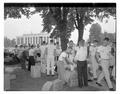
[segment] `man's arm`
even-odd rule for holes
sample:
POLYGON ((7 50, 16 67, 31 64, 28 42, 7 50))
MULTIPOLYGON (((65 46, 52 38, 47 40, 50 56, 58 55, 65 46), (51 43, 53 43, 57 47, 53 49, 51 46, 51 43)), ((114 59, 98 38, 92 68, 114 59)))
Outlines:
POLYGON ((100 54, 101 53, 97 52, 95 53, 95 57, 98 63, 100 62, 101 58, 100 59, 100 54))

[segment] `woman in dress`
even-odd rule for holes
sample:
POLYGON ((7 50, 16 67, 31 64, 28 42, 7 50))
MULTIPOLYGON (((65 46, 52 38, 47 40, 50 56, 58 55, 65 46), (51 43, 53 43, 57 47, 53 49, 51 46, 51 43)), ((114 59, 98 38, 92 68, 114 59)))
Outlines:
POLYGON ((70 75, 70 72, 68 72, 71 67, 70 64, 72 64, 69 59, 68 56, 69 52, 70 54, 72 49, 71 47, 68 47, 67 50, 63 51, 59 57, 57 64, 57 66, 58 70, 57 68, 58 74, 58 79, 59 79, 65 82, 66 83, 68 83, 70 75))

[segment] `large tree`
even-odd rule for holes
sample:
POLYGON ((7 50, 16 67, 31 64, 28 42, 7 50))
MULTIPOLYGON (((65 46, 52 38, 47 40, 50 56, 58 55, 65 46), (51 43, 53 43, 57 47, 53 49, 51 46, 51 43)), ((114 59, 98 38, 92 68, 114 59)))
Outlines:
POLYGON ((100 25, 97 23, 96 24, 92 24, 92 25, 89 32, 90 32, 89 39, 92 43, 93 41, 94 40, 98 40, 100 43, 101 39, 101 32, 102 34, 101 30, 102 30, 100 25))
POLYGON ((73 7, 57 6, 58 7, 51 6, 53 7, 49 6, 42 7, 38 5, 36 7, 36 4, 24 4, 24 6, 20 7, 19 6, 15 7, 5 7, 5 20, 7 17, 20 18, 22 13, 24 15, 26 15, 28 19, 29 18, 31 14, 40 13, 40 14, 43 19, 43 32, 50 32, 52 28, 53 24, 55 27, 52 33, 51 32, 51 37, 60 37, 61 41, 62 50, 65 50, 67 46, 68 39, 70 36, 72 31, 76 28, 78 29, 78 41, 80 41, 83 37, 83 33, 86 25, 91 23, 93 21, 92 17, 96 17, 100 19, 102 21, 103 18, 105 17, 109 17, 109 15, 115 16, 116 12, 116 11, 115 7, 106 7, 108 8, 100 7, 95 7, 95 5, 94 3, 92 7, 73 7), (35 11, 30 12, 30 8, 31 6, 35 7, 35 11))

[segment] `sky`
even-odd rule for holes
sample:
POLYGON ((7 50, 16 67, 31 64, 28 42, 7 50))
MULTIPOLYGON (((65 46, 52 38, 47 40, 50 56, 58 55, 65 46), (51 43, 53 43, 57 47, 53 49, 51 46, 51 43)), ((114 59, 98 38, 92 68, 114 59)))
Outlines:
MULTIPOLYGON (((16 38, 16 36, 22 36, 24 34, 28 34, 32 33, 34 34, 39 33, 41 32, 43 28, 42 23, 42 18, 38 15, 40 14, 36 14, 32 16, 30 17, 32 18, 28 19, 24 16, 23 15, 21 19, 17 19, 9 18, 4 21, 4 36, 5 36, 11 39, 16 38)), ((103 23, 99 22, 96 18, 95 21, 96 22, 97 22, 101 25, 102 29, 102 32, 107 31, 105 32, 114 33, 115 31, 115 19, 114 21, 112 17, 111 16, 108 20, 108 24, 107 22, 106 24, 104 20, 103 23)), ((83 39, 87 40, 89 37, 89 30, 91 26, 91 24, 89 24, 84 28, 86 28, 84 32, 83 39)), ((73 33, 72 31, 72 34, 70 40, 73 40, 76 44, 77 42, 78 36, 78 32, 76 28, 73 33)))

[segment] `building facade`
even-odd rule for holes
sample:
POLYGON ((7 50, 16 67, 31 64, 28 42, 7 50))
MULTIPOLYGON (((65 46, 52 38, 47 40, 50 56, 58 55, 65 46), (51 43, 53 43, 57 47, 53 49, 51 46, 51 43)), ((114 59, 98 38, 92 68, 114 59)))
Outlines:
MULTIPOLYGON (((16 45, 30 45, 28 44, 38 45, 36 44, 42 45, 43 41, 45 41, 45 43, 49 44, 51 39, 50 36, 50 34, 46 33, 40 33, 36 34, 25 34, 21 36, 16 37, 16 45)), ((54 42, 54 43, 59 42, 60 44, 60 38, 55 39, 53 38, 52 38, 54 42)))

